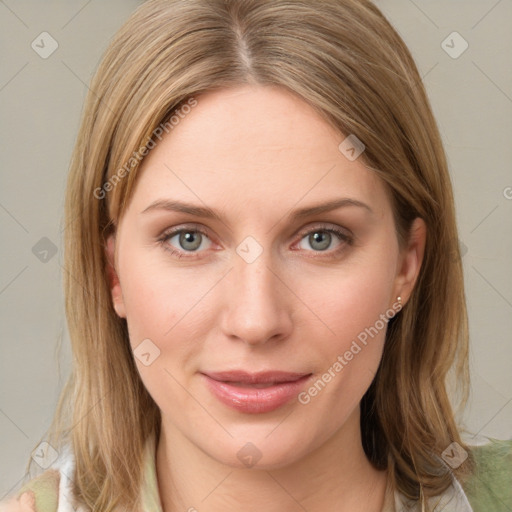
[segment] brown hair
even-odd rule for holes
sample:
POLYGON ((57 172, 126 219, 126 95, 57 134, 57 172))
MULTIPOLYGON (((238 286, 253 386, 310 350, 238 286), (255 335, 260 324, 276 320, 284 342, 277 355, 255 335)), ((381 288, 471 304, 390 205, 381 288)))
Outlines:
MULTIPOLYGON (((406 45, 378 9, 369 0, 149 0, 139 7, 112 40, 92 82, 71 164, 66 200, 65 267, 66 311, 74 359, 72 375, 64 390, 47 440, 57 445, 69 440, 76 458, 75 492, 91 509, 107 512, 118 506, 134 511, 138 505, 141 474, 143 445, 150 434, 159 432, 161 413, 141 381, 131 352, 125 320, 117 317, 111 302, 105 253, 105 236, 112 232, 130 199, 141 159, 133 156, 156 142, 155 130, 179 107, 206 91, 249 83, 279 85, 302 98, 342 134, 354 134, 366 145, 362 161, 381 177, 390 192, 399 242, 404 244, 413 218, 421 217, 427 225, 427 240, 421 272, 409 302, 389 325, 381 365, 361 404, 361 425, 364 450, 375 467, 388 469, 394 486, 408 497, 420 499, 443 492, 451 482, 452 473, 442 461, 441 453, 454 441, 467 448, 461 439, 446 389, 450 382, 459 387, 461 407, 468 397, 468 332, 463 280, 451 185, 443 146, 420 76, 406 45)), ((452 472, 464 480, 472 458, 452 472)))

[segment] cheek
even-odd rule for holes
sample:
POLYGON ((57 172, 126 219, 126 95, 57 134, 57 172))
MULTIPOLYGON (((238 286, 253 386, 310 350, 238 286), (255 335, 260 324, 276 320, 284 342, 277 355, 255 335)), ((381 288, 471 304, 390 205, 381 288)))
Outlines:
MULTIPOLYGON (((377 370, 382 354, 388 322, 394 315, 395 311, 391 309, 390 298, 394 275, 395 261, 388 248, 388 255, 370 252, 363 257, 344 266, 337 275, 323 276, 314 280, 308 280, 310 293, 307 302, 313 306, 322 323, 314 322, 304 329, 309 330, 309 338, 316 340, 312 354, 320 381, 316 387, 311 390, 311 397, 321 393, 324 398, 319 401, 325 404, 336 402, 342 411, 350 410, 360 399, 370 384, 377 370), (313 328, 318 329, 316 336, 313 328)), ((307 297, 305 288, 300 292, 307 297)), ((305 396, 304 403, 309 399, 305 396)))
POLYGON ((197 364, 204 346, 205 333, 209 332, 215 317, 211 313, 213 296, 211 291, 219 280, 219 275, 212 272, 199 276, 196 269, 167 264, 162 256, 156 253, 152 255, 135 247, 130 248, 126 247, 123 254, 130 254, 129 258, 119 259, 120 280, 123 292, 130 345, 134 351, 135 360, 141 378, 146 388, 160 407, 165 408, 167 404, 183 404, 184 397, 179 382, 186 386, 190 377, 197 369, 197 364), (147 367, 143 359, 137 356, 150 352, 152 361, 147 367))
MULTIPOLYGON (((380 362, 384 345, 387 323, 380 315, 387 315, 395 265, 392 256, 387 258, 369 251, 360 257, 349 262, 335 275, 323 276, 318 280, 308 279, 311 303, 316 303, 315 311, 329 330, 319 322, 311 322, 304 325, 305 338, 314 340, 314 348, 306 348, 314 363, 315 377, 298 397, 304 423, 303 428, 304 436, 310 436, 317 443, 321 443, 340 430, 340 426, 345 424, 354 413, 374 378, 380 362), (317 422, 309 422, 314 417, 317 422)), ((307 293, 304 286, 301 293, 307 293)), ((389 311, 390 318, 395 311, 389 311)))
POLYGON ((361 333, 376 324, 382 330, 381 317, 390 307, 390 297, 394 275, 394 263, 390 257, 387 261, 373 262, 372 264, 362 261, 344 268, 339 274, 319 275, 318 278, 307 283, 308 288, 302 288, 302 296, 307 297, 306 302, 310 303, 326 328, 321 330, 327 333, 326 346, 335 350, 341 350, 361 333))
POLYGON ((123 293, 130 344, 134 352, 135 361, 142 382, 161 410, 170 410, 188 407, 186 403, 188 396, 179 383, 187 384, 184 378, 201 349, 201 344, 195 341, 201 338, 195 335, 201 320, 197 313, 202 307, 201 298, 205 296, 214 283, 213 277, 201 280, 196 278, 186 269, 162 265, 162 261, 157 262, 142 251, 138 254, 136 248, 125 247, 124 254, 130 254, 129 258, 119 260, 120 279, 123 293))
POLYGON ((135 346, 143 339, 148 338, 153 339, 160 345, 165 340, 171 340, 182 339, 177 335, 194 315, 194 307, 213 284, 197 278, 190 269, 181 268, 162 265, 162 261, 142 254, 138 255, 134 249, 130 258, 120 263, 120 276, 126 312, 131 344, 135 346))

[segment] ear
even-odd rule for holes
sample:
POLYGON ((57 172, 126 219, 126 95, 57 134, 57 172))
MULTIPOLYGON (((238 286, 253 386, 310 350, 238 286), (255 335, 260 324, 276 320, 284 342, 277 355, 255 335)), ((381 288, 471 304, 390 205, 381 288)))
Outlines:
POLYGON ((399 260, 395 282, 393 300, 399 295, 402 300, 402 305, 405 305, 412 293, 420 271, 425 249, 427 230, 426 225, 423 219, 417 217, 412 223, 408 240, 406 246, 402 249, 399 260))
POLYGON ((116 244, 115 233, 108 236, 105 249, 107 260, 107 272, 112 299, 114 308, 119 317, 126 318, 125 306, 120 283, 115 267, 115 242, 116 244))

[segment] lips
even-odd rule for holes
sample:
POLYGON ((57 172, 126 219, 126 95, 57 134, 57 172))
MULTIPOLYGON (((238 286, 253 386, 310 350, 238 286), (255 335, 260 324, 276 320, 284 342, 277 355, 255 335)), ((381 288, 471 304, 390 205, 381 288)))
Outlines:
POLYGON ((227 372, 210 372, 201 374, 213 395, 222 403, 241 412, 248 413, 262 413, 272 411, 282 406, 298 395, 311 374, 293 372, 273 371, 250 373, 243 371, 231 371, 227 372))
POLYGON ((276 371, 269 371, 254 373, 250 373, 243 371, 230 371, 226 372, 209 372, 204 374, 217 381, 231 383, 254 384, 272 384, 286 382, 293 382, 303 377, 308 374, 302 373, 276 371))

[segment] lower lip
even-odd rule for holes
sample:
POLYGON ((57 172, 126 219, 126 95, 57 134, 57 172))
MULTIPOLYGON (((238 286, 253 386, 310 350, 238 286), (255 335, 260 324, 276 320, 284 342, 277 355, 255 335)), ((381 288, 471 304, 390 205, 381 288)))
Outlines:
POLYGON ((303 387, 305 382, 309 379, 311 375, 307 375, 293 382, 283 382, 264 388, 256 388, 236 386, 225 382, 217 381, 202 373, 210 390, 222 403, 243 413, 253 413, 251 414, 270 412, 282 406, 298 395, 303 387))

